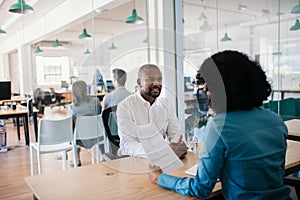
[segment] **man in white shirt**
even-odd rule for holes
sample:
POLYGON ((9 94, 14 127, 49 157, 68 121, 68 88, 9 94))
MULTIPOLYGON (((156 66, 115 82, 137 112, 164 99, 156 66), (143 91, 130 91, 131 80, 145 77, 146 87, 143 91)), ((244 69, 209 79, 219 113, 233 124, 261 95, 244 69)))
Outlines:
POLYGON ((104 96, 103 103, 103 109, 116 105, 124 99, 131 94, 124 86, 127 79, 127 75, 125 71, 121 69, 117 69, 117 68, 112 70, 114 84, 115 90, 108 94, 104 96))
POLYGON ((182 140, 183 136, 184 136, 181 130, 176 116, 175 111, 166 98, 160 96, 162 85, 162 75, 160 70, 156 65, 148 64, 143 66, 139 69, 137 82, 138 86, 138 91, 128 97, 118 104, 117 112, 118 128, 118 133, 120 137, 120 147, 119 154, 123 155, 147 157, 140 139, 138 135, 146 135, 150 137, 159 132, 164 138, 170 142, 170 146, 174 151, 178 157, 182 158, 187 152, 187 148, 185 144, 182 140))

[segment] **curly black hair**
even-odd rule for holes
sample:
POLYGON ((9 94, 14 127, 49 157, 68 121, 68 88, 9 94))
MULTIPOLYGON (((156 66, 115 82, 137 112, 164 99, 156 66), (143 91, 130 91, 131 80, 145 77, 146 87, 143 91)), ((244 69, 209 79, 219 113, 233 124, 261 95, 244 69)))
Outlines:
POLYGON ((215 54, 205 60, 198 71, 196 76, 197 82, 203 84, 205 83, 209 89, 211 96, 211 106, 216 114, 238 110, 249 110, 255 107, 260 107, 265 99, 266 100, 271 93, 271 85, 268 81, 265 72, 262 70, 261 65, 257 62, 250 60, 246 54, 236 51, 226 50, 215 54))

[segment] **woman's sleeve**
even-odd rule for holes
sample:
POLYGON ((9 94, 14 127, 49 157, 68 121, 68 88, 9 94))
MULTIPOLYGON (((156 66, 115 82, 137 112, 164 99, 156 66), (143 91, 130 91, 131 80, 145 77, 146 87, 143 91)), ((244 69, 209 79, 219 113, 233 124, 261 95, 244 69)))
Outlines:
POLYGON ((217 180, 220 176, 221 171, 224 165, 225 145, 223 141, 217 128, 212 124, 207 126, 207 136, 205 140, 198 165, 197 173, 195 178, 183 178, 172 176, 165 174, 161 174, 158 181, 158 185, 163 187, 177 192, 183 195, 190 196, 194 196, 200 198, 205 198, 209 196, 213 189, 217 180))

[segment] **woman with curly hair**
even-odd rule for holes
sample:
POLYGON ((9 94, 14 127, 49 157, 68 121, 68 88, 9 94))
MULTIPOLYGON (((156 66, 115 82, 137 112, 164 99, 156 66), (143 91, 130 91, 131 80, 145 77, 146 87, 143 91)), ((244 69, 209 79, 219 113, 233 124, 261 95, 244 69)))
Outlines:
POLYGON ((271 94, 271 87, 264 72, 259 64, 249 59, 247 55, 236 51, 227 51, 217 53, 204 61, 197 74, 197 80, 202 83, 208 93, 209 105, 216 115, 207 124, 204 142, 197 170, 197 175, 193 178, 181 178, 162 173, 159 167, 153 167, 149 175, 150 180, 165 188, 170 189, 187 196, 194 196, 200 198, 205 198, 209 196, 219 178, 222 184, 222 191, 224 199, 275 199, 282 200, 289 199, 290 190, 283 182, 285 171, 285 158, 287 146, 286 142, 288 131, 282 119, 276 114, 261 107, 263 102, 271 94))

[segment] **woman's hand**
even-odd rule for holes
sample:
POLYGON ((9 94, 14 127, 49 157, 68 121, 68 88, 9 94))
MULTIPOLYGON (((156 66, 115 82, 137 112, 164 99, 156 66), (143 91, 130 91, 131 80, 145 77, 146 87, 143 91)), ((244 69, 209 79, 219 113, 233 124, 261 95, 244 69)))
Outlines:
POLYGON ((155 183, 158 183, 158 181, 160 174, 162 174, 163 173, 160 167, 156 166, 153 166, 149 165, 149 169, 148 176, 150 180, 151 181, 155 183))

